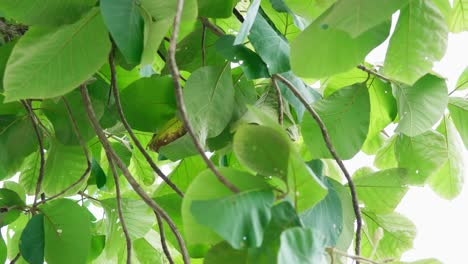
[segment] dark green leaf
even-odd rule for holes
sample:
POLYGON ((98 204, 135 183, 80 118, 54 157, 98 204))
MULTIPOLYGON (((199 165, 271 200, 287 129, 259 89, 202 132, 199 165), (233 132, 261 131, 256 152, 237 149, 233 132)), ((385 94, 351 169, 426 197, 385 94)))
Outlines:
POLYGON ((258 11, 260 7, 261 0, 253 0, 248 10, 244 18, 244 22, 243 22, 239 31, 239 32, 235 38, 234 42, 234 45, 239 45, 244 43, 245 39, 248 35, 254 23, 257 16, 258 11))
POLYGON ((296 227, 284 231, 281 235, 281 244, 278 259, 278 264, 285 264, 294 263, 299 264, 322 263, 326 263, 324 248, 326 244, 325 237, 317 230, 296 227))
POLYGON ((4 188, 1 188, 0 191, 0 227, 5 226, 13 222, 20 216, 21 210, 24 207, 25 203, 19 196, 17 193, 12 190, 4 188))
MULTIPOLYGON (((204 259, 203 264, 217 264, 221 263, 226 264, 232 264, 247 263, 247 250, 236 250, 231 247, 227 242, 221 242, 210 249, 207 253, 204 259)), ((258 263, 260 262, 255 262, 258 263)))
POLYGON ((21 235, 19 246, 22 257, 31 264, 42 264, 44 261, 44 250, 45 246, 44 241, 44 214, 38 214, 31 218, 23 231, 21 235))
POLYGON ((226 18, 231 16, 232 14, 232 10, 238 1, 239 0, 198 0, 198 8, 199 16, 218 18, 226 18))

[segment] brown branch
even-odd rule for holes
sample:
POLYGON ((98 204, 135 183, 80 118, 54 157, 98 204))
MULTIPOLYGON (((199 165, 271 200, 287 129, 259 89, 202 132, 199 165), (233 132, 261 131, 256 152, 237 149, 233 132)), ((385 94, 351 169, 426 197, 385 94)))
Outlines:
POLYGON ((275 79, 272 79, 272 84, 275 90, 277 96, 278 104, 278 121, 281 126, 283 125, 283 118, 284 120, 283 111, 283 100, 280 89, 275 79))
POLYGON ((238 193, 239 189, 226 179, 215 166, 211 160, 207 156, 204 149, 199 141, 191 124, 185 107, 184 97, 182 92, 182 88, 180 82, 178 78, 180 72, 178 68, 175 56, 180 23, 184 0, 178 0, 177 4, 177 8, 176 15, 174 19, 173 28, 171 39, 168 52, 168 62, 171 73, 174 83, 174 88, 178 107, 183 123, 195 146, 200 155, 211 170, 222 184, 223 184, 234 193, 238 193))
POLYGON ((161 218, 156 212, 155 214, 159 230, 160 238, 161 243, 163 251, 170 264, 174 264, 174 262, 172 258, 166 242, 165 233, 163 223, 161 218))
POLYGON ((317 123, 320 129, 325 142, 328 149, 330 153, 338 164, 340 168, 344 174, 348 182, 352 198, 353 207, 356 218, 357 225, 356 226, 355 251, 355 254, 359 256, 360 254, 361 239, 362 219, 359 203, 356 190, 353 182, 351 176, 347 170, 343 162, 339 157, 332 143, 325 125, 316 111, 311 107, 307 101, 289 81, 285 78, 278 74, 276 74, 272 77, 284 83, 302 103, 317 123))
POLYGON ((39 147, 40 159, 40 164, 39 173, 36 185, 35 193, 34 198, 32 209, 32 213, 34 214, 37 204, 37 200, 39 196, 44 176, 45 159, 45 155, 43 143, 41 134, 40 133, 37 125, 37 121, 35 117, 34 113, 29 102, 27 101, 22 100, 21 102, 27 111, 34 131, 35 132, 39 147))
POLYGON ((107 156, 108 162, 109 162, 109 166, 111 169, 114 180, 115 185, 116 197, 116 203, 117 207, 118 215, 126 241, 127 259, 126 263, 131 264, 132 244, 132 243, 127 227, 123 214, 122 208, 121 197, 120 185, 119 180, 119 176, 116 169, 112 159, 110 156, 107 156))
POLYGON ((166 212, 147 194, 137 182, 121 159, 113 149, 103 131, 97 119, 86 87, 83 84, 80 89, 87 114, 91 124, 103 147, 108 158, 113 160, 133 189, 152 210, 160 215, 168 224, 171 230, 174 234, 178 242, 184 262, 186 264, 190 263, 190 258, 184 241, 177 227, 166 212))
POLYGON ((68 115, 71 122, 74 133, 77 138, 85 156, 87 164, 87 167, 80 178, 75 182, 57 194, 48 198, 47 201, 54 199, 61 196, 70 190, 74 188, 80 184, 81 182, 85 180, 87 176, 90 172, 92 167, 90 159, 88 150, 86 145, 82 138, 77 125, 76 121, 74 117, 70 106, 68 102, 65 97, 62 97, 62 100, 65 106, 68 115))
MULTIPOLYGON (((224 31, 216 25, 212 23, 209 19, 204 17, 200 17, 200 19, 203 25, 205 26, 216 35, 218 36, 222 36, 225 35, 224 31)), ((174 36, 174 32, 172 35, 174 36)), ((180 25, 180 22, 179 23, 180 25)))
POLYGON ((150 166, 157 175, 163 179, 166 184, 174 190, 180 197, 184 196, 183 192, 172 182, 166 176, 154 162, 143 146, 141 144, 135 135, 124 114, 121 103, 117 83, 115 66, 114 61, 115 48, 115 44, 116 43, 112 42, 112 47, 111 51, 109 55, 109 62, 111 74, 111 88, 114 96, 116 108, 121 121, 130 137, 139 150, 143 155, 150 166))

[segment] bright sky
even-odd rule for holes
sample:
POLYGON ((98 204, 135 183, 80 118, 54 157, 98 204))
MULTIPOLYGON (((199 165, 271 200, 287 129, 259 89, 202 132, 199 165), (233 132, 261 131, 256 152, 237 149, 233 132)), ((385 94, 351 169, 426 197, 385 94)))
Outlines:
MULTIPOLYGON (((466 240, 468 236, 468 187, 464 188, 460 196, 451 201, 444 200, 436 195, 429 187, 421 188, 413 187, 407 194, 396 211, 406 216, 414 222, 418 231, 414 244, 414 249, 404 254, 402 260, 407 261, 418 260, 426 258, 436 258, 446 264, 466 263, 468 247, 466 240)), ((438 73, 447 78, 449 92, 453 89, 459 76, 468 64, 468 32, 457 34, 450 34, 449 37, 447 53, 443 59, 434 65, 434 70, 438 73)), ((345 163, 353 173, 359 167, 372 165, 373 158, 360 153, 352 160, 345 163)), ((366 59, 373 64, 382 64, 388 44, 388 40, 373 51, 366 59)), ((465 167, 468 167, 468 154, 465 150, 465 167)), ((468 93, 464 91, 454 95, 462 96, 468 93)))

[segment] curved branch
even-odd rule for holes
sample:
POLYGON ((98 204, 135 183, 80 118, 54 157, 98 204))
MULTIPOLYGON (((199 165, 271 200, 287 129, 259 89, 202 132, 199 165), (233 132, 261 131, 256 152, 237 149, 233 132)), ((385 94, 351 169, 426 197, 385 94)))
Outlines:
POLYGON ((113 149, 103 131, 97 119, 86 87, 83 84, 80 89, 87 114, 92 126, 102 145, 108 158, 113 160, 133 189, 152 210, 160 215, 165 220, 176 237, 183 257, 184 263, 189 264, 190 262, 190 258, 186 247, 182 237, 176 226, 168 214, 147 194, 137 182, 123 162, 113 149))
POLYGON ((163 223, 161 218, 156 212, 155 214, 159 230, 160 238, 161 243, 163 251, 170 264, 174 264, 174 262, 172 258, 166 242, 165 233, 163 223))
POLYGON ((124 113, 122 107, 120 99, 119 92, 117 85, 116 73, 114 61, 115 48, 115 44, 116 43, 112 42, 112 47, 111 51, 109 55, 109 62, 111 73, 111 88, 114 96, 116 108, 121 121, 128 133, 130 137, 139 150, 143 155, 148 163, 155 173, 165 181, 167 185, 173 189, 180 197, 184 196, 183 192, 171 181, 167 177, 154 162, 145 149, 136 137, 131 127, 127 121, 124 113))
POLYGON ((186 129, 192 140, 197 150, 204 161, 211 170, 222 184, 223 184, 234 193, 238 193, 239 189, 226 179, 220 172, 213 163, 207 156, 204 149, 199 141, 191 124, 185 107, 184 97, 182 92, 182 88, 180 82, 178 78, 180 72, 177 65, 175 55, 180 23, 184 0, 178 0, 177 5, 177 10, 176 15, 174 20, 173 29, 168 52, 168 62, 171 73, 174 83, 174 87, 178 108, 181 115, 182 120, 186 129))
POLYGON ((327 129, 325 125, 316 111, 309 105, 307 101, 289 81, 279 74, 276 74, 272 77, 284 83, 302 103, 317 123, 320 129, 325 142, 328 149, 330 153, 338 164, 340 168, 344 174, 348 182, 352 198, 353 207, 356 218, 357 225, 356 226, 355 251, 355 254, 359 256, 360 254, 361 236, 362 222, 362 218, 357 195, 356 189, 353 182, 350 174, 347 170, 343 162, 339 157, 336 151, 331 142, 327 129))
POLYGON ((28 101, 26 101, 22 100, 21 102, 27 111, 31 122, 38 141, 40 157, 40 165, 38 178, 37 180, 34 198, 32 209, 33 213, 37 205, 37 200, 39 196, 40 191, 44 176, 45 156, 44 148, 42 138, 38 128, 36 119, 32 109, 31 106, 28 101))
MULTIPOLYGON (((208 18, 202 17, 200 19, 203 25, 212 31, 215 35, 220 36, 221 36, 225 35, 224 31, 216 25, 211 22, 208 18)), ((180 22, 179 23, 180 25, 180 22)), ((173 35, 174 37, 174 34, 173 35)))

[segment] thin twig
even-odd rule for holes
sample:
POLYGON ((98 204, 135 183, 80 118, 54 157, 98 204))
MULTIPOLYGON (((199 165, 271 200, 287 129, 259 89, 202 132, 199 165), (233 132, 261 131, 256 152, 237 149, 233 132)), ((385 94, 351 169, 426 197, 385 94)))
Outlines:
POLYGON ((116 197, 116 203, 117 207, 118 215, 126 241, 127 259, 126 263, 131 264, 132 244, 132 243, 127 227, 123 214, 122 208, 121 197, 120 185, 119 180, 119 176, 116 169, 112 159, 110 156, 107 156, 108 162, 109 162, 109 166, 111 169, 114 180, 115 185, 116 197))
POLYGON ((78 194, 89 200, 92 200, 96 202, 101 203, 101 200, 98 199, 93 197, 86 193, 82 191, 78 192, 78 194))
POLYGON ((160 215, 168 224, 171 230, 174 234, 178 242, 183 259, 185 264, 190 264, 190 258, 184 241, 177 227, 166 212, 152 199, 137 182, 121 159, 113 149, 103 131, 97 119, 86 87, 83 84, 80 89, 87 114, 91 124, 103 147, 108 158, 113 160, 133 189, 152 210, 160 215))
POLYGON ((179 74, 179 70, 177 64, 175 56, 176 50, 177 40, 184 0, 178 0, 177 4, 177 8, 176 15, 174 19, 173 28, 171 39, 168 51, 168 62, 171 73, 174 83, 174 87, 176 99, 178 107, 183 123, 195 146, 200 155, 203 159, 207 165, 212 171, 218 179, 223 184, 234 193, 238 193, 239 189, 226 179, 220 172, 213 163, 207 156, 204 149, 199 141, 191 124, 185 107, 184 97, 182 92, 182 88, 178 78, 179 74))
POLYGON ((280 89, 275 79, 272 79, 272 84, 276 92, 278 103, 278 121, 280 125, 283 125, 283 118, 284 120, 283 111, 283 100, 280 89))
POLYGON ((279 74, 274 74, 273 78, 277 79, 285 84, 294 94, 302 103, 317 123, 320 129, 325 142, 328 149, 330 153, 338 164, 340 168, 344 174, 348 182, 352 198, 353 207, 356 218, 357 225, 356 226, 355 251, 355 255, 360 255, 361 236, 362 222, 362 218, 358 199, 356 190, 353 182, 351 176, 347 170, 343 162, 338 155, 332 143, 325 125, 316 111, 311 107, 307 101, 289 81, 279 74))
POLYGON ((174 264, 174 262, 171 256, 171 254, 168 248, 165 236, 165 233, 163 223, 161 218, 156 212, 155 214, 159 230, 161 245, 164 253, 170 264, 174 264))
POLYGON ((390 79, 375 71, 366 67, 363 65, 358 65, 357 68, 371 75, 373 75, 387 82, 391 83, 394 82, 390 79))
POLYGON ((74 188, 80 184, 81 182, 85 180, 87 176, 90 172, 92 167, 87 147, 79 131, 76 121, 74 117, 70 106, 68 102, 65 97, 62 97, 62 100, 65 106, 68 115, 71 122, 74 133, 77 138, 85 156, 87 164, 87 167, 80 178, 75 182, 57 194, 48 198, 47 201, 54 199, 61 196, 70 190, 74 188))
POLYGON ((111 51, 109 55, 109 62, 111 74, 111 87, 114 96, 116 108, 121 121, 130 137, 139 150, 143 155, 150 166, 157 175, 163 179, 166 184, 174 190, 180 197, 184 196, 182 191, 172 182, 166 176, 154 162, 143 146, 141 144, 135 135, 131 127, 127 121, 124 113, 122 107, 120 99, 119 92, 117 85, 117 80, 114 61, 115 48, 115 44, 116 43, 112 42, 112 47, 111 51))
POLYGON ((44 176, 45 156, 44 148, 41 134, 40 133, 37 124, 35 116, 31 107, 31 106, 28 101, 26 101, 22 100, 21 102, 27 111, 31 122, 33 127, 34 132, 35 132, 39 147, 40 158, 40 162, 39 173, 36 185, 34 199, 32 208, 33 214, 37 205, 37 200, 39 196, 44 176))
MULTIPOLYGON (((225 35, 224 31, 216 25, 211 22, 208 18, 202 17, 200 19, 203 25, 205 26, 212 31, 215 35, 220 36, 221 36, 225 35)), ((175 33, 171 34, 174 35, 174 34, 175 33)))
POLYGON ((201 42, 202 62, 202 66, 205 66, 206 64, 206 27, 203 23, 202 26, 202 31, 201 42))

